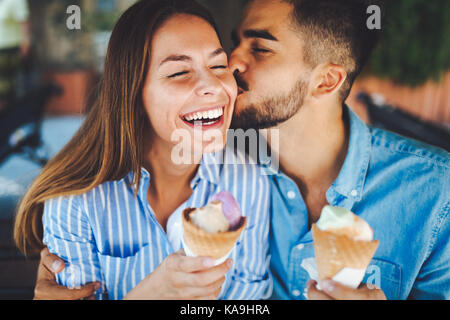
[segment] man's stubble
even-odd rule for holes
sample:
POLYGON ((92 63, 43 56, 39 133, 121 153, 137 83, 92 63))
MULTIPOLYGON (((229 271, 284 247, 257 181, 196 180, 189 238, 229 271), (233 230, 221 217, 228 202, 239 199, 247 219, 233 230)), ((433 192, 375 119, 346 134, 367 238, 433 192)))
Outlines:
POLYGON ((265 129, 274 127, 288 120, 298 112, 303 104, 307 90, 307 82, 303 79, 299 79, 292 90, 287 94, 278 96, 264 97, 261 102, 257 105, 254 103, 244 107, 242 111, 234 113, 230 129, 241 129, 245 130, 252 129, 265 129))

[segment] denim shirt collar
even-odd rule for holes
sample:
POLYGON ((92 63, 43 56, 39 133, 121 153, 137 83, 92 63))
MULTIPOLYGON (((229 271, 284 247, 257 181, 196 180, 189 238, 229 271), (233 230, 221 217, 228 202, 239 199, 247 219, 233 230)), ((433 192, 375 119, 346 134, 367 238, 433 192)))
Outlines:
POLYGON ((371 137, 371 133, 368 126, 346 105, 344 105, 344 117, 348 119, 349 129, 349 141, 347 153, 344 163, 337 178, 330 188, 345 197, 353 200, 354 201, 360 201, 362 198, 364 184, 368 169, 372 146, 371 137))
MULTIPOLYGON (((368 169, 372 146, 371 143, 371 133, 368 126, 345 104, 343 107, 344 118, 348 120, 349 130, 349 141, 347 153, 344 163, 337 178, 330 188, 327 193, 327 197, 331 205, 337 197, 336 193, 352 200, 352 202, 361 201, 365 179, 368 169)), ((270 160, 266 156, 266 161, 260 161, 260 165, 265 168, 267 174, 272 175, 285 176, 279 169, 274 167, 270 160)), ((259 139, 264 139, 261 134, 259 139)), ((260 149, 260 160, 262 158, 260 149)))

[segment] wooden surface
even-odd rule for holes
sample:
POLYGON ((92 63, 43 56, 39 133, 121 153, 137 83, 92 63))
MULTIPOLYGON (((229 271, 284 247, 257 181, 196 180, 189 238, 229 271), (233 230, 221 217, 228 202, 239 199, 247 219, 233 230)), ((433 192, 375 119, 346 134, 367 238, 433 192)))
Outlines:
POLYGON ((378 93, 384 96, 387 103, 396 106, 401 109, 421 118, 421 119, 435 123, 448 126, 450 125, 450 72, 448 72, 439 83, 434 82, 430 80, 425 84, 421 86, 413 88, 399 85, 387 80, 383 80, 373 77, 362 77, 357 80, 347 101, 348 105, 364 120, 368 120, 367 114, 363 105, 356 101, 356 95, 363 90, 372 94, 378 93))

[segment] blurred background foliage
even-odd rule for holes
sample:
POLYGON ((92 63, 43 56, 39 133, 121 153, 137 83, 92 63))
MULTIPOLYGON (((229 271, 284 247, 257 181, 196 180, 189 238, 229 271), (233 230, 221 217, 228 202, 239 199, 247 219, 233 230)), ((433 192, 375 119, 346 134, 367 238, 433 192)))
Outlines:
POLYGON ((422 85, 430 78, 438 82, 450 67, 450 0, 386 0, 384 6, 384 17, 382 23, 382 33, 381 40, 377 49, 373 54, 368 71, 373 74, 382 78, 389 78, 397 83, 412 86, 422 85))

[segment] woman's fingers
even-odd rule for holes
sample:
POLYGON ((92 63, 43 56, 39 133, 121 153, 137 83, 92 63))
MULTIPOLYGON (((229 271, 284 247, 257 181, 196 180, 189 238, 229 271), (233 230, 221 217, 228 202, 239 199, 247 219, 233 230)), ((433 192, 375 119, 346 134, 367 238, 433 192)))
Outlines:
POLYGON ((223 284, 225 280, 225 275, 214 282, 206 286, 202 287, 187 287, 185 291, 186 295, 186 299, 209 300, 216 300, 219 295, 221 291, 223 284))
POLYGON ((175 271, 184 272, 194 272, 203 270, 211 267, 215 264, 212 258, 206 257, 188 257, 177 252, 171 255, 166 258, 167 268, 175 271))
POLYGON ((232 265, 232 259, 227 259, 226 261, 214 267, 204 270, 192 273, 182 274, 178 275, 183 279, 179 279, 188 286, 199 287, 204 287, 209 285, 217 281, 223 277, 228 271, 232 265))

